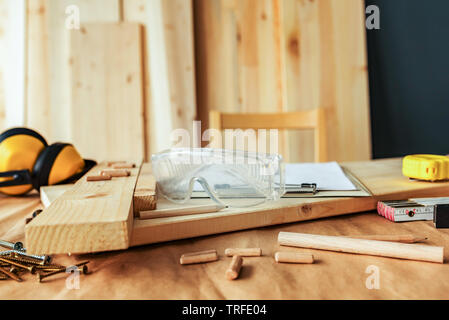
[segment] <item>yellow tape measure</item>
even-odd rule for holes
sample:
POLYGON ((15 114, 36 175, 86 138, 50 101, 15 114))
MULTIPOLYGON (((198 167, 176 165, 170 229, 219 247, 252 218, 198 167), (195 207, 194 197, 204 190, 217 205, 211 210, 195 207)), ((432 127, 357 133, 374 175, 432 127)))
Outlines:
POLYGON ((403 162, 402 171, 404 175, 410 178, 429 181, 448 180, 449 178, 449 157, 445 156, 437 155, 426 155, 423 154, 419 155, 411 155, 404 157, 403 162))

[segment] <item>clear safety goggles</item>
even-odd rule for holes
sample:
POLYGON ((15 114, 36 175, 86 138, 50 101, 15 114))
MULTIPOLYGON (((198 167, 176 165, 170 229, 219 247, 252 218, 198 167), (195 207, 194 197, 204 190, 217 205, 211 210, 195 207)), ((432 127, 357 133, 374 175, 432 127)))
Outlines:
POLYGON ((157 182, 158 192, 171 201, 179 203, 184 203, 193 198, 209 197, 218 204, 230 207, 247 207, 278 200, 285 193, 284 173, 282 156, 221 149, 193 148, 176 148, 159 153, 152 156, 152 169, 157 182))

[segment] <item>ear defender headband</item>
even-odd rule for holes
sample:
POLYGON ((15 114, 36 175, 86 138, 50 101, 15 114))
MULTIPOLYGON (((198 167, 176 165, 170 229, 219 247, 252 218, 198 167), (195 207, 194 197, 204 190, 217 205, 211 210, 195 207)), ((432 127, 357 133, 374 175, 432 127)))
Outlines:
POLYGON ((65 143, 56 143, 49 146, 43 137, 38 133, 32 130, 25 128, 14 128, 4 132, 0 136, 0 192, 9 195, 22 195, 27 193, 33 189, 39 190, 41 186, 68 183, 81 177, 97 163, 91 160, 84 160, 73 146, 73 145, 65 143))

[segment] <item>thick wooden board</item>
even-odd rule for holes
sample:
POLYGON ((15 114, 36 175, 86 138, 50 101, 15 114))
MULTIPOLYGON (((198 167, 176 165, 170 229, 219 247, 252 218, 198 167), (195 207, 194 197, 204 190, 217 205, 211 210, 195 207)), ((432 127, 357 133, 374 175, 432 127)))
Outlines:
MULTIPOLYGON (((401 168, 401 158, 363 162, 352 162, 341 164, 348 170, 356 176, 367 189, 371 191, 374 197, 352 198, 328 198, 286 199, 256 207, 244 209, 227 209, 219 212, 206 214, 145 220, 135 220, 130 246, 174 240, 233 231, 308 220, 353 213, 375 210, 378 200, 393 199, 406 199, 414 197, 430 197, 449 196, 449 182, 433 183, 416 181, 412 181, 402 175, 401 168)), ((163 202, 159 200, 159 207, 163 207, 163 202)))
MULTIPOLYGON (((277 202, 251 208, 241 209, 227 209, 219 212, 167 218, 160 218, 148 220, 134 219, 132 236, 130 242, 130 246, 135 246, 207 235, 260 227, 322 218, 347 214, 375 210, 378 200, 393 199, 406 199, 414 197, 428 197, 449 196, 449 182, 435 183, 412 181, 401 175, 401 159, 388 159, 375 161, 346 163, 342 165, 357 177, 372 193, 374 197, 350 198, 284 198, 277 202)), ((159 209, 179 206, 161 198, 157 200, 159 209)), ((188 205, 210 203, 210 200, 200 199, 193 199, 188 205)))
POLYGON ((142 30, 140 25, 136 23, 90 23, 82 25, 80 30, 72 30, 70 46, 71 60, 71 129, 73 141, 83 156, 93 158, 99 161, 107 160, 144 158, 143 96, 142 53, 142 30))
POLYGON ((27 251, 31 253, 41 254, 74 253, 84 253, 124 249, 128 248, 132 230, 133 220, 133 195, 140 167, 128 170, 132 173, 129 177, 114 178, 108 181, 92 182, 86 182, 86 176, 92 174, 97 175, 100 170, 107 168, 104 163, 95 167, 48 207, 44 211, 26 226, 25 231, 27 251))
MULTIPOLYGON (((138 176, 133 196, 133 206, 134 216, 138 216, 140 211, 154 210, 157 208, 156 181, 152 173, 151 163, 143 163, 138 176)), ((48 207, 55 200, 75 185, 73 184, 66 184, 62 185, 46 186, 40 188, 40 199, 44 207, 48 207)))

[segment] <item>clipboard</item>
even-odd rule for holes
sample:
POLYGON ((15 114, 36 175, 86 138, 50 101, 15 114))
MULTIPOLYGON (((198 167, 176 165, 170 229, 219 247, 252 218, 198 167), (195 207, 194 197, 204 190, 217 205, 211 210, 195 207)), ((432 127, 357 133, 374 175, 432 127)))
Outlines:
POLYGON ((371 197, 372 195, 370 191, 361 183, 362 182, 345 167, 341 167, 344 173, 349 180, 353 183, 357 190, 317 190, 314 192, 307 187, 313 184, 311 183, 305 184, 304 191, 298 192, 288 192, 283 195, 282 198, 316 198, 339 197, 371 197))
MULTIPOLYGON (((280 198, 329 198, 336 197, 334 198, 343 197, 371 197, 372 195, 370 191, 362 184, 358 178, 354 175, 346 168, 340 166, 343 172, 349 180, 353 183, 356 188, 355 190, 317 190, 316 184, 312 183, 303 183, 301 186, 300 191, 291 192, 287 192, 280 198)), ((192 198, 200 199, 201 198, 209 198, 206 192, 202 191, 194 191, 192 194, 192 198)))

